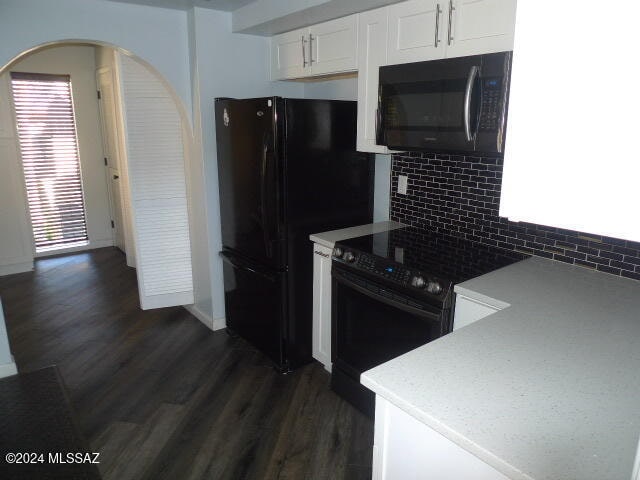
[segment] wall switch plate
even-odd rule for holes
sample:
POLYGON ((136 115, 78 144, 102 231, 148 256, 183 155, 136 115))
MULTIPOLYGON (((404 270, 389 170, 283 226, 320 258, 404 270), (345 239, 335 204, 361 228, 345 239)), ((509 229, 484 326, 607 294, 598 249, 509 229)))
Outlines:
POLYGON ((400 194, 406 195, 407 194, 407 190, 408 176, 406 175, 399 175, 398 178, 398 183, 397 192, 400 194))

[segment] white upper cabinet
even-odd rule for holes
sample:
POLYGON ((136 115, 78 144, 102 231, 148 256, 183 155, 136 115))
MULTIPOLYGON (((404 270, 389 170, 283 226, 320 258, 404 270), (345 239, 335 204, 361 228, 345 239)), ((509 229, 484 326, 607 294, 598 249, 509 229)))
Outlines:
POLYGON ((515 22, 516 0, 412 0, 396 4, 388 7, 389 22, 388 43, 388 64, 397 64, 512 50, 515 22))
POLYGON ((513 49, 513 43, 515 22, 516 0, 450 0, 446 5, 446 33, 445 37, 447 57, 456 57, 504 51, 513 49))
POLYGON ((346 17, 316 25, 309 28, 309 65, 312 75, 321 75, 333 73, 353 71, 357 69, 357 29, 358 15, 351 15, 346 17))
POLYGON ((308 61, 308 29, 305 28, 272 37, 271 42, 271 75, 273 80, 282 79, 298 78, 304 76, 308 61))
POLYGON ((271 41, 271 61, 272 67, 271 74, 272 80, 292 79, 353 71, 357 70, 357 30, 358 14, 345 17, 323 23, 310 27, 274 36, 271 41))
POLYGON ((387 63, 387 52, 388 8, 381 8, 360 14, 358 33, 358 113, 357 136, 357 149, 360 151, 382 153, 389 153, 388 149, 384 146, 376 145, 376 116, 378 104, 379 67, 387 63))
POLYGON ((399 64, 443 58, 444 54, 444 48, 443 41, 446 27, 443 23, 444 14, 443 9, 444 2, 433 0, 411 0, 406 2, 395 4, 388 7, 388 64, 399 64))

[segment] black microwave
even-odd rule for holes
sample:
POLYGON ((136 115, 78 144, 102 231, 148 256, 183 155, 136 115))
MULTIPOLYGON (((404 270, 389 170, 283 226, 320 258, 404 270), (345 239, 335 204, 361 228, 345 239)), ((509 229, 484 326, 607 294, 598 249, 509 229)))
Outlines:
POLYGON ((454 153, 503 154, 504 148, 512 52, 500 52, 489 54, 395 65, 381 67, 379 71, 379 102, 376 121, 376 143, 394 150, 417 150, 454 153))

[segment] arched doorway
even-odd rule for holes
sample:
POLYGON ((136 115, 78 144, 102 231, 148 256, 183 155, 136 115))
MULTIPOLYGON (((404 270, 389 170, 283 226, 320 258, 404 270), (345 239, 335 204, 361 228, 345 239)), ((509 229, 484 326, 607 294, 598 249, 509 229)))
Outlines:
MULTIPOLYGON (((105 130, 114 132, 116 148, 102 158, 110 170, 103 172, 102 178, 109 179, 118 176, 120 185, 106 183, 113 218, 113 208, 121 208, 126 251, 131 265, 137 268, 142 309, 176 305, 194 304, 190 230, 194 222, 188 213, 191 200, 189 174, 193 137, 190 121, 184 104, 172 87, 156 69, 140 58, 114 45, 86 40, 70 40, 43 44, 28 50, 17 56, 0 70, 0 76, 33 55, 58 48, 85 47, 93 48, 111 61, 99 66, 98 78, 111 76, 113 91, 109 97, 116 104, 111 117, 119 132, 110 127, 105 130), (118 191, 122 194, 118 201, 118 191)), ((13 166, 11 178, 13 184, 11 196, 15 206, 11 214, 16 225, 14 246, 21 248, 18 256, 23 266, 28 266, 34 248, 25 248, 25 227, 29 229, 29 221, 24 219, 26 214, 23 177, 18 164, 13 166)), ((10 140, 13 135, 13 155, 6 155, 7 159, 19 157, 15 133, 6 128, 0 147, 11 151, 10 140)))

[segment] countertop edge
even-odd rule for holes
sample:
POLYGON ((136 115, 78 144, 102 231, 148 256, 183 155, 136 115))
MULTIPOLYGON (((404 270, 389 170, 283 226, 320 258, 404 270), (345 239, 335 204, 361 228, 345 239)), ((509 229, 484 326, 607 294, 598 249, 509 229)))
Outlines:
POLYGON ((332 249, 336 241, 339 241, 351 238, 403 228, 408 227, 401 223, 390 220, 376 222, 323 232, 314 233, 309 235, 309 239, 313 242, 332 249))
POLYGON ((454 430, 448 427, 443 423, 419 409, 412 404, 403 400, 398 396, 389 390, 381 386, 374 380, 368 377, 365 371, 360 378, 360 383, 398 408, 418 421, 422 423, 463 449, 510 478, 513 480, 536 480, 493 454, 454 430))

